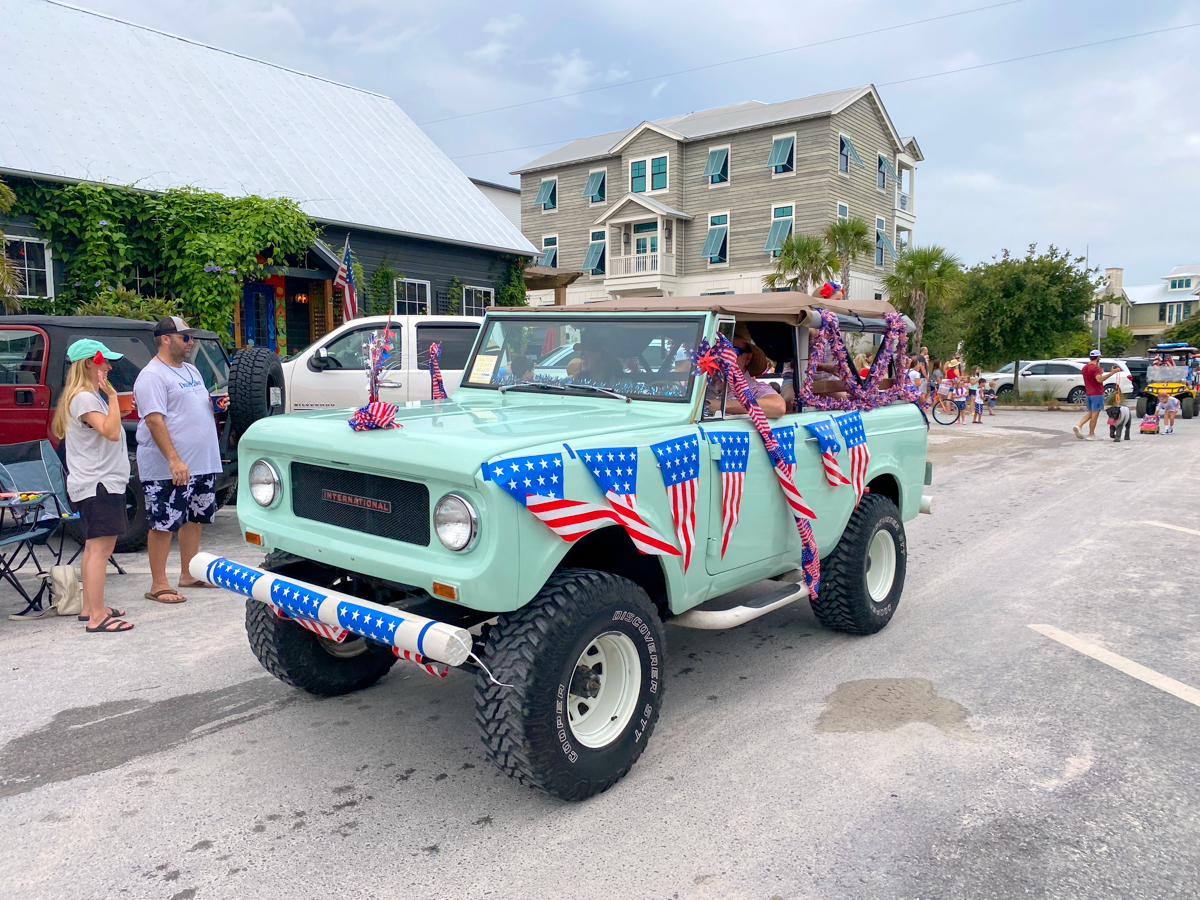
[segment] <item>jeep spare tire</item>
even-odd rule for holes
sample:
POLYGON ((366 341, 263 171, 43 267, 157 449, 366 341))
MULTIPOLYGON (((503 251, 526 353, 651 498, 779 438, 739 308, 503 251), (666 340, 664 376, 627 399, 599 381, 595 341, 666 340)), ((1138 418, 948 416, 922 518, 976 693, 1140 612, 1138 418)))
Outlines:
POLYGON ((229 411, 233 432, 241 436, 255 420, 283 413, 285 409, 285 387, 282 367, 278 356, 267 348, 247 347, 234 354, 230 365, 229 384, 230 405, 229 411))

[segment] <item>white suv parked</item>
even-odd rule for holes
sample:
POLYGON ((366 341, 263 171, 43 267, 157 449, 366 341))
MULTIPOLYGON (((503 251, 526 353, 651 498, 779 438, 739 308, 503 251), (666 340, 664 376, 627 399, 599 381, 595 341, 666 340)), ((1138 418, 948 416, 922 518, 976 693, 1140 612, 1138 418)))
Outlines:
MULTIPOLYGON (((1024 362, 1020 372, 1020 390, 1022 394, 1050 392, 1054 398, 1072 403, 1083 403, 1086 395, 1081 372, 1087 359, 1057 358, 1056 359, 1024 362)), ((1110 395, 1117 387, 1125 398, 1133 397, 1133 384, 1127 364, 1117 359, 1103 358, 1098 362, 1106 375, 1114 364, 1123 372, 1117 379, 1115 389, 1111 379, 1105 383, 1106 395, 1110 395)), ((1013 382, 1013 364, 1009 363, 992 373, 982 373, 982 377, 997 382, 997 394, 1011 393, 1013 382)))
MULTIPOLYGON (((286 412, 322 409, 357 408, 367 402, 367 383, 362 345, 371 331, 381 331, 388 319, 387 315, 355 319, 342 325, 282 364, 285 382, 286 412)), ((441 348, 439 364, 447 394, 451 393, 459 386, 463 367, 474 344, 482 318, 462 316, 411 316, 391 316, 394 347, 380 381, 380 399, 392 403, 431 399, 431 380, 428 368, 430 343, 439 343, 441 348)))

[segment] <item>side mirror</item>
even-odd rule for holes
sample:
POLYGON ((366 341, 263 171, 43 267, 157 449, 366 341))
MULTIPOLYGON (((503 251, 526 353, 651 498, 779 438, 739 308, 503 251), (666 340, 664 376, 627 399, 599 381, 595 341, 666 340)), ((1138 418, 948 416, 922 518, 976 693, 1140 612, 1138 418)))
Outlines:
POLYGON ((327 350, 324 346, 317 350, 315 354, 309 357, 308 364, 309 369, 317 372, 322 371, 328 368, 330 364, 327 350))

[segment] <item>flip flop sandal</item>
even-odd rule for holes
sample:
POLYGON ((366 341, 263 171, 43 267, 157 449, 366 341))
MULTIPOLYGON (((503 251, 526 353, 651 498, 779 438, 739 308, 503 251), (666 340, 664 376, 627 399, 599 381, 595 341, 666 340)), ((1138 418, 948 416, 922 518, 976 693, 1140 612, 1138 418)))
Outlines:
POLYGON ((85 630, 89 633, 119 633, 126 632, 133 629, 134 625, 109 614, 97 627, 88 626, 85 630), (118 623, 118 627, 108 627, 110 623, 118 623))
POLYGON ((189 589, 193 588, 206 589, 219 589, 218 586, 204 581, 199 581, 188 584, 183 584, 179 586, 182 589, 189 589))
POLYGON ((175 589, 169 588, 152 593, 148 592, 144 594, 144 598, 167 604, 175 604, 185 602, 187 598, 175 589), (180 599, 164 599, 164 595, 173 595, 180 599))
MULTIPOLYGON (((110 606, 109 611, 110 615, 114 617, 122 617, 127 613, 110 606)), ((84 622, 89 621, 90 616, 82 615, 77 616, 79 622, 84 622)))

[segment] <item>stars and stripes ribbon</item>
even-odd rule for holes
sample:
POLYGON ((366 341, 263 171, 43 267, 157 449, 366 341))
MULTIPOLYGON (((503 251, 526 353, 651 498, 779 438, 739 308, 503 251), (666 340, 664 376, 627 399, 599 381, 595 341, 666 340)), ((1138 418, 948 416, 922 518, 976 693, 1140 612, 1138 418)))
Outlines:
POLYGON ((856 494, 856 506, 860 502, 865 489, 865 478, 870 457, 864 426, 861 415, 858 410, 835 417, 848 449, 850 464, 850 482, 856 494))
POLYGON ((638 511, 636 496, 638 449, 634 447, 611 447, 577 451, 585 466, 593 476, 633 543, 642 554, 679 556, 681 552, 644 520, 638 511))
POLYGON ((431 400, 445 400, 448 396, 445 390, 440 368, 440 343, 432 342, 429 348, 429 368, 431 379, 431 400))
POLYGON ((421 654, 401 649, 397 647, 393 647, 392 652, 399 659, 403 659, 411 661, 423 668, 427 673, 436 677, 444 678, 448 675, 449 665, 444 665, 439 666, 429 663, 421 654))
POLYGON ((321 603, 328 596, 301 587, 290 582, 277 579, 272 583, 270 591, 271 604, 278 617, 290 619, 302 627, 319 636, 341 643, 348 633, 345 628, 328 625, 320 621, 317 617, 321 603))
POLYGON ((565 499, 562 453, 546 454, 508 458, 483 465, 483 476, 505 490, 564 541, 573 542, 594 530, 610 524, 624 524, 612 509, 588 502, 565 499))
POLYGON ((841 469, 837 457, 841 449, 836 437, 832 419, 825 419, 807 424, 804 426, 817 438, 824 468, 826 480, 832 486, 847 485, 851 483, 841 469))
POLYGON ((722 524, 721 557, 725 555, 731 534, 739 519, 741 501, 744 488, 749 449, 749 434, 744 432, 707 432, 708 440, 721 448, 721 455, 717 461, 722 481, 722 524))
POLYGON ((385 429, 401 427, 395 421, 396 405, 380 401, 373 401, 356 410, 348 422, 351 428, 357 432, 379 429, 385 429))
POLYGON ((789 426, 770 430, 778 448, 779 461, 775 466, 775 471, 780 480, 786 500, 796 518, 817 519, 816 514, 806 503, 794 483, 794 477, 796 466, 795 447, 795 427, 789 426))
POLYGON ((682 551, 684 572, 689 567, 695 544, 696 503, 699 471, 699 440, 696 434, 654 444, 650 448, 658 460, 669 499, 678 542, 682 551))

